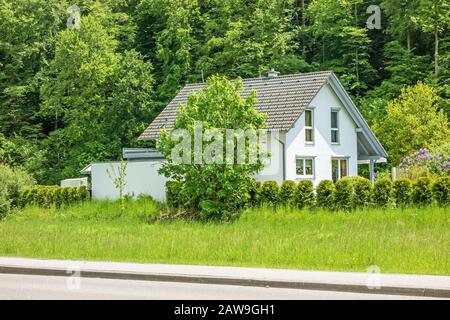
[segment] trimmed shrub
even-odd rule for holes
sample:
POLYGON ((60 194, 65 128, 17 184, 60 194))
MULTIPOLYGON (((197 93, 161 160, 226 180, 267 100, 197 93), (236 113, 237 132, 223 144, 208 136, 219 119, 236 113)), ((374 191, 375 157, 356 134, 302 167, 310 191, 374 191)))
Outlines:
MULTIPOLYGON (((82 186, 84 187, 77 188, 78 201, 85 201, 89 200, 90 196, 90 194, 86 187, 82 186)), ((57 192, 55 192, 55 202, 56 200, 57 192)))
POLYGON ((393 200, 395 203, 397 207, 403 207, 409 205, 411 201, 412 189, 412 184, 410 180, 408 179, 399 179, 394 182, 393 187, 393 200))
POLYGON ((450 205, 450 177, 442 177, 437 179, 434 183, 432 187, 432 190, 433 196, 439 206, 443 207, 448 206, 450 205))
POLYGON ((343 210, 348 211, 353 208, 353 182, 349 179, 340 179, 335 183, 334 202, 334 206, 336 210, 343 210))
POLYGON ((335 208, 333 204, 334 200, 334 196, 335 186, 332 180, 322 180, 318 185, 316 189, 316 193, 317 205, 318 207, 331 210, 335 208))
POLYGON ((54 206, 59 208, 64 205, 76 203, 85 201, 89 200, 89 193, 85 187, 78 188, 74 187, 63 188, 58 186, 37 186, 24 190, 21 194, 20 199, 21 205, 34 205, 47 208, 54 206))
POLYGON ((281 184, 279 199, 280 203, 285 206, 289 206, 293 205, 295 197, 296 190, 296 186, 295 182, 290 180, 285 180, 287 181, 284 181, 282 185, 281 184))
POLYGON ((265 181, 262 186, 261 191, 261 203, 275 206, 276 205, 278 204, 279 200, 280 192, 280 188, 276 181, 265 181))
POLYGON ((375 181, 373 188, 372 195, 372 201, 374 205, 382 208, 386 208, 389 204, 391 199, 393 184, 391 180, 386 178, 385 178, 375 181))
POLYGON ((359 208, 364 208, 369 206, 371 201, 372 184, 369 179, 361 177, 354 177, 353 184, 354 191, 353 198, 353 203, 354 207, 359 208))
POLYGON ((432 193, 432 181, 430 178, 426 177, 421 177, 414 182, 413 186, 412 197, 413 203, 421 207, 429 205, 432 203, 433 194, 432 193))
POLYGON ((262 184, 260 181, 254 180, 250 187, 249 193, 250 199, 250 205, 253 206, 259 206, 261 201, 261 194, 262 184))
POLYGON ((314 199, 315 201, 314 193, 314 189, 313 182, 309 180, 303 180, 298 183, 295 195, 295 202, 297 206, 301 209, 306 208, 310 208, 314 206, 314 199))

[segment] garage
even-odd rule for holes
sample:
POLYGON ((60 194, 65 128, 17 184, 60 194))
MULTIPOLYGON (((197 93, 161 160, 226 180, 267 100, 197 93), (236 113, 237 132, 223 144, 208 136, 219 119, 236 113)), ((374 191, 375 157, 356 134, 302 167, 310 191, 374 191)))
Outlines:
MULTIPOLYGON (((124 194, 134 197, 141 195, 148 195, 161 202, 165 201, 165 184, 167 179, 158 173, 165 161, 164 157, 160 153, 153 149, 131 148, 123 148, 123 158, 126 163, 125 179, 126 183, 124 190, 124 194)), ((115 186, 112 179, 119 174, 119 169, 121 164, 120 160, 111 162, 96 162, 89 165, 80 171, 82 175, 90 175, 92 194, 92 199, 109 199, 114 200, 119 198, 119 191, 115 186)))

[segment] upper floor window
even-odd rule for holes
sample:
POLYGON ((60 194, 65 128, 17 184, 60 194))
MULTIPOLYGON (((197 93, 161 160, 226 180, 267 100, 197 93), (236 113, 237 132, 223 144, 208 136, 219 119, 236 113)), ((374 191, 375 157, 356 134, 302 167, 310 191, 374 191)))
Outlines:
POLYGON ((340 138, 339 135, 339 111, 337 110, 332 110, 331 113, 331 142, 334 143, 339 143, 340 138))
POLYGON ((313 143, 314 141, 314 132, 313 121, 314 123, 313 114, 313 110, 309 109, 307 110, 305 110, 305 142, 309 143, 313 143))

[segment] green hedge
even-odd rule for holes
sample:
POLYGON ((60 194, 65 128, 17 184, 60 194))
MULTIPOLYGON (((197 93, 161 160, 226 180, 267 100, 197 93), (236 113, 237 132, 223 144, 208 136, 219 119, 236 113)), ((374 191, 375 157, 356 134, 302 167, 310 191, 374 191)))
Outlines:
POLYGON ((332 180, 322 180, 318 185, 316 189, 316 202, 318 207, 320 208, 332 210, 334 209, 334 198, 335 186, 332 180))
POLYGON ((277 182, 275 181, 265 181, 262 186, 261 191, 261 203, 264 204, 275 206, 279 203, 280 195, 280 188, 277 182))
POLYGON ((353 182, 349 179, 342 179, 335 182, 334 201, 334 209, 338 210, 350 211, 353 207, 353 190, 354 192, 353 182))
POLYGON ((369 206, 371 201, 372 185, 372 184, 369 179, 361 177, 354 177, 353 182, 354 191, 353 198, 353 206, 357 208, 364 208, 369 206))
POLYGON ((373 188, 372 195, 372 201, 374 205, 381 208, 385 208, 389 206, 391 199, 393 184, 391 180, 389 179, 384 179, 386 178, 375 181, 373 188))
POLYGON ((433 196, 439 206, 443 207, 448 206, 450 205, 450 177, 442 177, 437 179, 434 183, 432 187, 432 190, 433 196))
POLYGON ((432 202, 433 197, 432 188, 432 181, 430 178, 426 177, 421 177, 415 181, 413 185, 412 196, 413 203, 418 206, 421 207, 430 205, 432 202))
POLYGON ((410 204, 411 203, 412 191, 412 184, 410 180, 408 179, 399 179, 394 182, 393 186, 393 190, 392 194, 394 203, 398 207, 404 207, 410 204))
MULTIPOLYGON (((348 211, 358 208, 365 208, 371 206, 378 208, 386 208, 392 205, 399 208, 414 204, 420 206, 431 205, 433 201, 440 206, 450 206, 450 177, 440 177, 433 182, 430 178, 421 178, 413 183, 407 179, 399 179, 394 182, 386 178, 377 180, 374 185, 367 179, 362 177, 346 177, 335 182, 328 180, 321 181, 315 190, 312 180, 301 180, 297 185, 294 181, 286 180, 280 187, 276 181, 267 181, 263 183, 254 180, 248 190, 249 200, 247 206, 254 207, 264 204, 274 206, 280 205, 295 207, 302 209, 315 207, 330 210, 343 210, 348 211)), ((167 202, 169 206, 177 208, 181 205, 182 193, 182 184, 178 182, 168 182, 166 186, 167 190, 167 202)), ((42 206, 54 201, 52 197, 58 197, 58 193, 47 192, 50 200, 42 200, 42 206)), ((210 207, 218 206, 214 204, 210 207)))
POLYGON ((90 199, 90 195, 86 187, 82 187, 78 188, 72 187, 65 188, 57 186, 37 186, 35 187, 29 188, 23 191, 20 198, 22 206, 29 205, 35 205, 43 207, 49 207, 53 206, 60 207, 66 205, 86 201, 90 199))
POLYGON ((280 190, 279 198, 280 204, 286 206, 290 206, 294 204, 295 199, 295 195, 297 187, 297 186, 294 181, 288 180, 287 180, 282 183, 280 190))
POLYGON ((296 204, 298 208, 302 209, 303 208, 309 208, 313 207, 315 203, 314 186, 312 181, 308 180, 303 180, 298 183, 296 190, 295 197, 295 204, 296 204))
POLYGON ((259 206, 260 204, 261 198, 261 194, 262 184, 260 181, 254 180, 250 187, 249 193, 250 199, 250 206, 259 206))

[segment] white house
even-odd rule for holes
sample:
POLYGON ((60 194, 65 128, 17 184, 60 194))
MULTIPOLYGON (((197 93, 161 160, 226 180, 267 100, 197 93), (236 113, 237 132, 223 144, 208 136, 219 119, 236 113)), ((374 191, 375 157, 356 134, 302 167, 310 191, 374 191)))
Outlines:
MULTIPOLYGON (((262 181, 275 180, 280 184, 285 180, 310 180, 317 184, 324 179, 337 180, 346 176, 354 176, 358 174, 358 164, 369 164, 372 181, 374 177, 373 165, 377 162, 386 162, 387 153, 370 128, 333 72, 318 72, 294 75, 280 76, 272 70, 267 77, 263 77, 243 80, 244 90, 243 97, 256 90, 258 102, 256 106, 257 111, 268 114, 267 123, 268 134, 267 145, 273 156, 265 169, 254 178, 262 181)), ((205 83, 186 85, 141 135, 138 139, 153 140, 158 138, 162 128, 169 130, 173 127, 179 105, 186 103, 188 94, 201 90, 207 85, 205 83)), ((156 177, 155 173, 143 170, 134 170, 136 176, 130 175, 128 187, 130 192, 143 191, 163 201, 165 179, 156 177), (153 186, 145 188, 146 183, 153 186)), ((104 174, 95 173, 95 163, 91 167, 93 196, 101 198, 117 196, 111 188, 105 191, 104 174), (102 184, 96 179, 103 179, 102 184)), ((133 167, 147 163, 153 163, 155 170, 164 159, 147 157, 143 154, 138 160, 132 160, 126 151, 123 156, 129 159, 129 172, 133 172, 133 167)), ((106 170, 98 168, 102 173, 106 170)))

